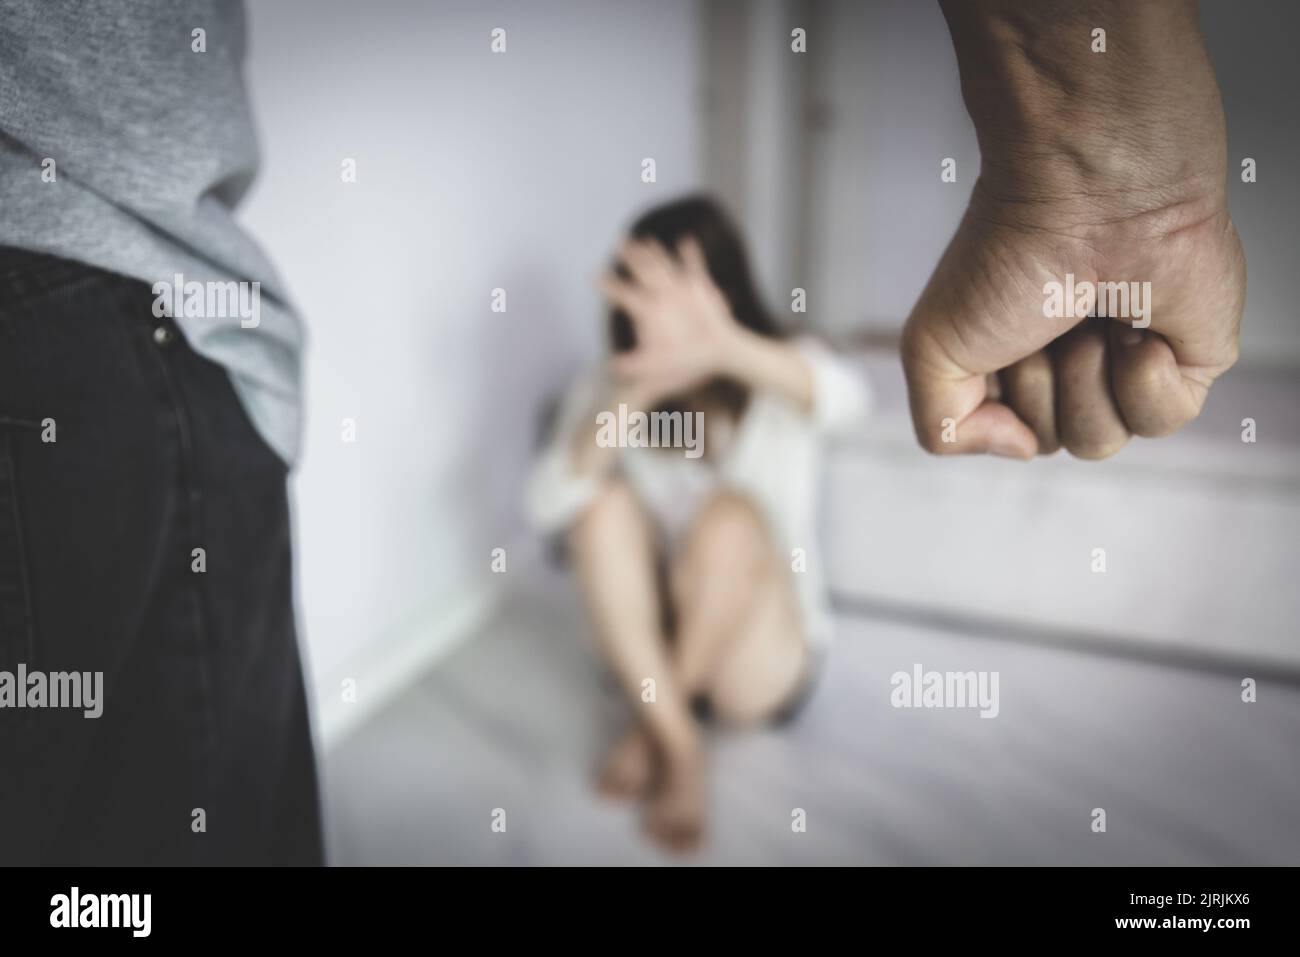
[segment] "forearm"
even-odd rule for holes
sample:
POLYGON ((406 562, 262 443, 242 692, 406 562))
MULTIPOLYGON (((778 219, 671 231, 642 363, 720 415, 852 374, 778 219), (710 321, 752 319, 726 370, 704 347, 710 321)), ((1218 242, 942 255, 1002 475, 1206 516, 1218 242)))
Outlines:
POLYGON ((996 198, 1028 203, 1069 198, 1119 214, 1131 213, 1134 203, 1156 210, 1225 190, 1226 161, 1223 110, 1192 0, 1095 0, 1087 3, 1065 0, 940 0, 956 51, 965 102, 978 136, 981 153, 980 187, 996 198), (1106 52, 1093 51, 1093 29, 1105 29, 1106 52))
POLYGON ((814 400, 814 388, 812 372, 807 362, 795 347, 786 342, 757 335, 747 330, 741 330, 732 347, 726 350, 723 373, 754 388, 770 390, 784 396, 805 413, 812 412, 814 400))
POLYGON ((569 450, 574 474, 583 477, 602 478, 612 471, 618 456, 617 446, 602 445, 599 439, 602 428, 598 420, 600 413, 608 411, 617 415, 619 404, 625 404, 632 409, 641 409, 645 405, 643 398, 634 386, 611 379, 600 399, 591 408, 587 417, 573 435, 570 441, 569 450))

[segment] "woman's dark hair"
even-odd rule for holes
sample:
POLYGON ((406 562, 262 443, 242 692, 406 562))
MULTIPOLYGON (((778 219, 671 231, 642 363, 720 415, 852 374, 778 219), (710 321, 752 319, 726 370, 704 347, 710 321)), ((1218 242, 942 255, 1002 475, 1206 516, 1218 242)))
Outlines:
MULTIPOLYGON (((743 326, 760 335, 779 339, 782 333, 763 304, 753 278, 743 238, 731 219, 716 201, 706 195, 693 195, 650 209, 635 221, 628 232, 636 238, 657 240, 671 255, 675 255, 679 242, 687 236, 696 238, 704 255, 711 278, 729 304, 734 319, 743 326)), ((740 383, 719 378, 702 388, 738 416, 747 404, 747 391, 740 383)), ((609 325, 610 346, 616 352, 631 351, 635 346, 635 331, 630 319, 622 309, 611 310, 609 325)), ((616 273, 625 279, 630 277, 622 262, 614 264, 616 273)))

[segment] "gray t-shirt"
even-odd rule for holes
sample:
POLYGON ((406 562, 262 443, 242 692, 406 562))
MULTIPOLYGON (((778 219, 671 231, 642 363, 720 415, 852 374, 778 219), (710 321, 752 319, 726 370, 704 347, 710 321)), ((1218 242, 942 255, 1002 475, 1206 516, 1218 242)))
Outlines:
POLYGON ((257 171, 258 153, 242 72, 246 20, 242 0, 0 0, 0 244, 58 255, 166 287, 160 297, 194 349, 225 367, 255 426, 272 447, 291 464, 297 457, 301 431, 300 382, 301 326, 268 259, 232 216, 257 171), (243 283, 242 309, 229 304, 229 282, 243 283))

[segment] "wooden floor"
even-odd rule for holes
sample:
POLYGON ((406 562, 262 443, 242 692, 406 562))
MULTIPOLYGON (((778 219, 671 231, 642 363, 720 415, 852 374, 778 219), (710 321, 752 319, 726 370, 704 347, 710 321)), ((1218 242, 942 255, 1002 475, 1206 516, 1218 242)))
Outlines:
MULTIPOLYGON (((1033 647, 898 621, 842 616, 828 671, 808 709, 789 729, 711 738, 713 811, 709 843, 689 864, 1300 864, 1300 687, 1262 682, 1256 704, 1241 702, 1239 677, 1045 647, 1033 647), (988 721, 972 711, 894 709, 889 676, 919 663, 926 669, 999 671, 1000 714, 988 721), (1106 809, 1106 833, 1090 830, 1094 807, 1106 809), (806 811, 807 832, 792 832, 792 811, 806 811)), ((675 862, 639 837, 636 809, 600 800, 589 785, 601 749, 627 720, 623 705, 586 655, 580 616, 564 582, 549 573, 518 582, 489 627, 326 754, 323 771, 333 864, 630 864, 675 862), (505 833, 491 830, 495 809, 505 811, 505 833)))

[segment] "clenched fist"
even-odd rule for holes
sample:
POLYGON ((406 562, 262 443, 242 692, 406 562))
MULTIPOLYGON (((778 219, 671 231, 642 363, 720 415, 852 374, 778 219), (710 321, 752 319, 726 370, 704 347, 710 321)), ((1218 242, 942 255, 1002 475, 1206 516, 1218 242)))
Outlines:
POLYGON ((962 74, 964 96, 979 136, 983 166, 964 218, 908 320, 902 344, 914 426, 921 446, 935 453, 989 452, 1022 459, 1064 448, 1080 458, 1103 458, 1119 450, 1132 435, 1163 437, 1197 416, 1214 379, 1234 364, 1245 291, 1245 260, 1225 203, 1226 154, 1222 107, 1191 2, 1151 4, 1099 3, 1085 8, 1054 2, 1024 5, 989 0, 944 5, 962 74), (1096 23, 1108 27, 1109 52, 1096 53, 1088 41, 1096 23))

